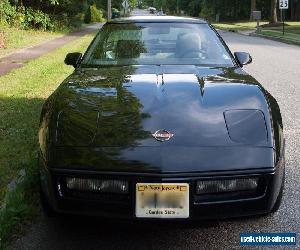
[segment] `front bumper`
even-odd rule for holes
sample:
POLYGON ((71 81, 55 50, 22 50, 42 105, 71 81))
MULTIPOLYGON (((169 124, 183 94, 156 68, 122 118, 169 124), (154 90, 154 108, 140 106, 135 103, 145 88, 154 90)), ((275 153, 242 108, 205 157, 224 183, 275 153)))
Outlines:
POLYGON ((190 186, 190 205, 189 220, 214 219, 220 219, 269 213, 272 209, 278 196, 282 183, 284 167, 284 159, 280 159, 275 169, 263 170, 259 173, 251 171, 234 172, 230 173, 182 174, 161 174, 115 173, 102 173, 79 170, 48 169, 42 161, 41 172, 41 183, 42 191, 46 198, 51 208, 58 213, 79 214, 105 217, 117 219, 144 220, 135 217, 135 187, 136 183, 188 183, 190 186), (202 179, 215 179, 248 177, 255 176, 260 178, 259 187, 256 193, 249 194, 241 193, 234 196, 218 198, 210 196, 206 196, 196 195, 196 181, 202 179), (68 192, 64 186, 62 181, 66 176, 79 177, 104 178, 128 180, 129 184, 129 194, 98 194, 74 192, 68 192))

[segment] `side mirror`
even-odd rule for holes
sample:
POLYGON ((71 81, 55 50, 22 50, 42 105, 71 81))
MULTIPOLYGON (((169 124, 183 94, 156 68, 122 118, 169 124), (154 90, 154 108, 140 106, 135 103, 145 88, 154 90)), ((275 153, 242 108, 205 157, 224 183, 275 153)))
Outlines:
POLYGON ((239 63, 241 66, 249 64, 252 62, 252 58, 249 53, 243 52, 235 52, 234 54, 235 58, 239 63))
POLYGON ((76 52, 74 53, 69 53, 67 54, 65 59, 64 61, 66 65, 71 65, 75 67, 76 68, 82 57, 82 53, 76 52))

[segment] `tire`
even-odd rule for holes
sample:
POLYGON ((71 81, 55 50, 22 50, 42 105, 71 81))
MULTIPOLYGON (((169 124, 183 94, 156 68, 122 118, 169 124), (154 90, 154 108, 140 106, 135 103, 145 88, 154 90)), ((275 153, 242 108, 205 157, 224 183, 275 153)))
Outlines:
POLYGON ((45 195, 41 189, 40 190, 40 201, 43 214, 47 217, 53 217, 57 214, 55 212, 50 205, 45 195))
MULTIPOLYGON (((285 180, 285 172, 284 173, 282 183, 281 188, 276 201, 271 211, 271 213, 274 213, 278 211, 282 202, 284 188, 285 180)), ((285 169, 283 170, 285 171, 285 169)))

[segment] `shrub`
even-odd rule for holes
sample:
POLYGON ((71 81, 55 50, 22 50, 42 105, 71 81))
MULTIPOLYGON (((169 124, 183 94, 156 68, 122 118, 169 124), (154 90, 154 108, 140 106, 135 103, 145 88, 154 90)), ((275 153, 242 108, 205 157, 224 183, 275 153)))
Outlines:
MULTIPOLYGON (((29 3, 29 1, 23 1, 25 5, 23 6, 17 6, 13 4, 13 2, 17 3, 19 1, 7 0, 0 0, 0 23, 2 26, 8 25, 19 28, 25 29, 29 29, 31 28, 44 30, 59 31, 66 31, 81 26, 83 19, 87 17, 80 11, 83 10, 86 3, 83 1, 80 3, 74 0, 74 4, 66 3, 63 4, 62 10, 65 10, 51 15, 46 13, 55 13, 53 10, 54 7, 50 4, 51 10, 44 7, 48 5, 41 5, 41 10, 37 10, 28 6, 37 6, 34 4, 29 3)), ((90 23, 92 15, 93 13, 93 20, 99 21, 103 21, 103 13, 94 6, 89 6, 88 11, 90 18, 88 18, 87 23, 90 23)), ((52 2, 57 0, 51 0, 52 2)), ((40 2, 43 0, 39 0, 40 2)))
POLYGON ((200 13, 199 15, 200 17, 210 21, 213 20, 214 20, 214 12, 213 8, 209 5, 207 5, 205 4, 202 8, 200 13))
POLYGON ((90 7, 88 7, 85 14, 84 21, 86 24, 92 23, 91 22, 91 11, 90 7))
POLYGON ((18 15, 16 7, 11 5, 9 1, 10 0, 1 0, 0 3, 0 20, 1 22, 10 24, 13 23, 17 16, 18 15))
POLYGON ((53 27, 53 25, 50 18, 48 14, 46 14, 39 10, 34 10, 30 8, 27 8, 25 11, 24 19, 22 23, 24 28, 32 28, 46 30, 51 30, 53 27))
POLYGON ((31 8, 20 7, 12 6, 8 0, 0 0, 0 19, 1 23, 5 23, 10 25, 27 29, 32 28, 46 30, 52 29, 53 28, 53 24, 51 22, 49 15, 39 10, 35 10, 31 8))
POLYGON ((97 9, 96 5, 93 5, 89 8, 91 8, 91 21, 92 23, 99 22, 103 22, 104 20, 103 16, 103 12, 101 10, 97 9))
POLYGON ((78 14, 76 15, 71 17, 69 16, 65 13, 58 15, 52 15, 50 16, 53 27, 50 29, 53 31, 64 31, 66 32, 74 29, 75 28, 79 28, 82 24, 84 16, 84 13, 82 18, 80 15, 82 14, 78 14))
POLYGON ((84 21, 86 23, 87 23, 104 22, 105 20, 103 16, 103 14, 102 10, 97 9, 96 4, 90 5, 85 14, 84 21))

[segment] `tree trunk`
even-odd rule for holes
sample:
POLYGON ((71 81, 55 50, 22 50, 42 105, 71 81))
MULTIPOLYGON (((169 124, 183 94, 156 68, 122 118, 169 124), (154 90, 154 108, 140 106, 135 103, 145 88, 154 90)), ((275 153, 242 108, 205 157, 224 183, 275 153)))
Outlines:
POLYGON ((253 11, 257 10, 256 9, 256 0, 251 0, 251 7, 250 20, 253 20, 253 11))
POLYGON ((290 6, 291 20, 292 22, 294 19, 294 2, 295 1, 291 0, 290 6))
MULTIPOLYGON (((110 20, 111 18, 112 13, 111 12, 111 0, 108 0, 107 3, 107 20, 110 20)), ((124 12, 125 14, 125 9, 124 12)))
POLYGON ((294 19, 293 17, 294 21, 299 21, 300 19, 300 1, 298 1, 295 3, 294 10, 294 19))
POLYGON ((276 0, 271 0, 271 10, 270 23, 276 23, 278 22, 277 13, 277 9, 278 1, 276 0))

